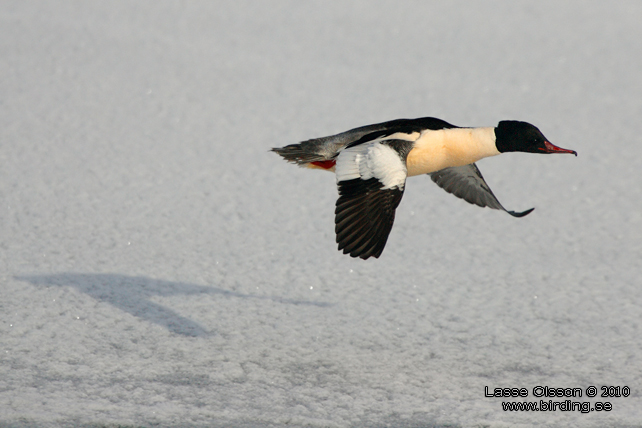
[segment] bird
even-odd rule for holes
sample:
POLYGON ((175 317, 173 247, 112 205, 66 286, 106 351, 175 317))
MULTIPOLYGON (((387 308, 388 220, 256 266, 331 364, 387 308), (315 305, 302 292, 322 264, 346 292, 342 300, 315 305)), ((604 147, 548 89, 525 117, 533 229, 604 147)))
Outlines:
POLYGON ((303 167, 335 172, 339 195, 335 208, 335 231, 338 250, 357 259, 380 258, 394 223, 395 212, 400 203, 408 177, 428 174, 435 183, 447 192, 472 204, 504 211, 515 217, 523 217, 532 212, 534 208, 519 212, 506 210, 492 192, 475 163, 481 159, 509 152, 540 153, 544 154, 565 153, 577 155, 576 151, 561 148, 550 143, 538 128, 530 123, 514 120, 501 120, 496 127, 459 127, 432 116, 413 119, 399 119, 355 128, 338 134, 271 149, 287 161, 303 167))

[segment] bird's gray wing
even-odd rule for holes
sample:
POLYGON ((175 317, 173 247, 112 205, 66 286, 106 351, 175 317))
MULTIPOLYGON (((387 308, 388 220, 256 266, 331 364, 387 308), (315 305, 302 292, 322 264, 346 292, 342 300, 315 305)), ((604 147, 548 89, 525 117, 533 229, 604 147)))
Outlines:
POLYGON ((515 217, 522 217, 532 212, 534 208, 521 212, 510 211, 505 209, 498 200, 484 179, 481 173, 474 163, 462 166, 446 168, 430 174, 432 180, 440 187, 452 194, 470 203, 483 207, 487 207, 505 211, 515 217))

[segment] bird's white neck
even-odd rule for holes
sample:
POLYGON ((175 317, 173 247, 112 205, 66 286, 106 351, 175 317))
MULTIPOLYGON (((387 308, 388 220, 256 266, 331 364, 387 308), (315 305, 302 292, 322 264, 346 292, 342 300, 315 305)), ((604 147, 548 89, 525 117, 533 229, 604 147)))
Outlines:
POLYGON ((493 127, 484 128, 458 128, 435 130, 424 130, 415 142, 407 158, 408 176, 412 176, 434 172, 448 167, 461 166, 473 163, 483 158, 500 154, 495 145, 495 132, 493 127))

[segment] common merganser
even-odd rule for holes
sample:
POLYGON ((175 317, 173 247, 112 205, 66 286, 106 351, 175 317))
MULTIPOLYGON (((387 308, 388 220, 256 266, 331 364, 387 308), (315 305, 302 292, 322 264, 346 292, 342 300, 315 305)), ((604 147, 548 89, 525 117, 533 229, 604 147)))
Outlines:
POLYGON ((502 210, 516 217, 522 217, 530 213, 534 208, 522 212, 508 211, 499 202, 474 163, 483 158, 507 152, 550 153, 569 153, 577 156, 577 152, 555 146, 548 141, 537 127, 525 122, 508 120, 499 122, 497 127, 468 128, 455 126, 437 118, 427 117, 415 119, 400 119, 357 128, 338 134, 271 149, 288 161, 303 167, 335 171, 339 194, 335 211, 335 230, 338 249, 351 256, 366 259, 381 256, 394 222, 395 211, 401 201, 407 177, 428 173, 434 182, 443 189, 472 204, 502 210))

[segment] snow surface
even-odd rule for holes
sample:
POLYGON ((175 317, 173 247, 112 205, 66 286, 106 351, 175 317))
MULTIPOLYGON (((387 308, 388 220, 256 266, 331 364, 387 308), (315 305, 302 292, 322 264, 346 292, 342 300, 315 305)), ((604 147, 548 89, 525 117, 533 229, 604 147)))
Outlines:
POLYGON ((14 1, 4 0, 0 12, 0 426, 60 426, 419 427, 642 426, 642 143, 642 2, 527 1, 439 2, 357 1, 14 1), (410 178, 386 249, 379 260, 353 260, 335 250, 333 216, 336 188, 334 176, 289 165, 267 149, 384 120, 432 115, 462 126, 492 126, 502 119, 526 120, 538 126, 553 143, 578 151, 580 156, 507 154, 477 164, 506 209, 538 208, 524 219, 469 205, 438 188, 428 177, 410 178), (484 398, 484 387, 538 387, 630 386, 630 397, 586 399, 613 402, 611 412, 503 412, 500 398, 484 398))

